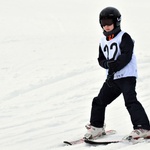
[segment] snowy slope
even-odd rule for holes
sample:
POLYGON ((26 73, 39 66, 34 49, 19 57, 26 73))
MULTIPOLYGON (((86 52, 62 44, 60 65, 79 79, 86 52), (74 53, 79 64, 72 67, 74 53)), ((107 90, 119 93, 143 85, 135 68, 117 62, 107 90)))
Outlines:
MULTIPOLYGON (((150 77, 148 68, 150 64, 149 42, 150 22, 148 18, 150 3, 148 0, 130 1, 123 2, 119 0, 41 0, 0 0, 0 150, 39 150, 62 149, 60 150, 75 149, 81 150, 88 149, 99 149, 99 147, 91 147, 84 144, 71 147, 64 147, 61 141, 69 139, 75 139, 82 136, 85 132, 84 126, 89 120, 91 104, 92 98, 97 95, 102 84, 105 78, 105 71, 99 67, 97 62, 98 48, 98 44, 102 31, 98 23, 98 17, 100 10, 107 6, 116 6, 121 12, 123 17, 122 26, 123 30, 129 32, 136 41, 135 51, 137 56, 138 63, 139 75, 137 86, 138 98, 145 108, 150 119, 150 102, 149 89, 150 77)), ((107 129, 115 129, 119 132, 115 138, 123 136, 131 132, 132 128, 129 116, 124 105, 122 95, 113 103, 107 108, 106 121, 107 129)), ((106 146, 101 146, 101 149, 114 150, 119 149, 127 149, 137 150, 143 149, 148 150, 150 143, 143 143, 136 145, 114 144, 106 146)))

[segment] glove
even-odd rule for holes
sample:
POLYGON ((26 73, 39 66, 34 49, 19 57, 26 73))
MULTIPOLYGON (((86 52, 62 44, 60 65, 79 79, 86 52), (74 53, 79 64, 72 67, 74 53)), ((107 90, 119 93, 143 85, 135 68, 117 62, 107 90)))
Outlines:
POLYGON ((117 62, 115 60, 111 59, 109 60, 105 60, 103 63, 103 65, 106 66, 104 67, 109 69, 107 77, 106 82, 109 87, 113 87, 114 86, 114 82, 113 81, 114 75, 116 71, 117 66, 117 62))
POLYGON ((107 65, 109 70, 109 74, 114 74, 117 70, 117 62, 114 60, 109 60, 108 62, 107 60, 107 65))

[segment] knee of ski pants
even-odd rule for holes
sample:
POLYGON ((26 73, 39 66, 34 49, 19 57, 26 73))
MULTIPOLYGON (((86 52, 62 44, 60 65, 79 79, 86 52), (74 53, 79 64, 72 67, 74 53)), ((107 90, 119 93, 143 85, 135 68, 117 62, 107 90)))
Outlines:
POLYGON ((110 103, 107 103, 107 102, 103 100, 98 97, 94 97, 92 104, 92 106, 106 106, 110 103))

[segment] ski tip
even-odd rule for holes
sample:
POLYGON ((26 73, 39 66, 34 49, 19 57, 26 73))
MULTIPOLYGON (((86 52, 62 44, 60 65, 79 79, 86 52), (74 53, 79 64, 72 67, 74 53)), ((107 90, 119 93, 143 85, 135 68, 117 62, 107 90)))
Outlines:
POLYGON ((68 145, 73 145, 71 143, 67 141, 64 141, 62 142, 68 145))

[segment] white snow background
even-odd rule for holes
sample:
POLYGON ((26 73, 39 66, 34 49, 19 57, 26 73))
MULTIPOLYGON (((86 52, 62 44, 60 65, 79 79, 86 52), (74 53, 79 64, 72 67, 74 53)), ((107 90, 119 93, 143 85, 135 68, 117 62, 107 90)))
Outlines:
MULTIPOLYGON (((97 95, 105 79, 105 70, 99 67, 97 60, 98 54, 98 48, 99 40, 102 34, 102 30, 98 20, 99 13, 104 7, 111 6, 117 7, 120 11, 122 15, 122 19, 121 28, 130 34, 135 41, 135 51, 137 58, 139 76, 137 80, 137 88, 138 98, 144 107, 150 119, 150 97, 149 93, 150 87, 150 77, 149 73, 150 63, 150 44, 149 40, 150 30, 150 21, 149 17, 150 11, 150 4, 149 0, 94 0, 0 0, 0 150, 65 150, 69 149, 74 150, 94 149, 109 150, 142 150, 140 149, 149 150, 150 143, 142 143, 134 145, 122 144, 111 144, 107 146, 99 146, 95 147, 84 144, 73 146, 64 146, 62 141, 66 140, 77 139, 83 136, 86 131, 84 127, 89 121, 90 115, 91 104, 93 97, 97 95)), ((117 100, 107 107, 106 116, 106 129, 114 129, 118 132, 113 138, 122 137, 128 134, 132 131, 132 125, 127 111, 124 105, 124 101, 121 95, 117 100)))

